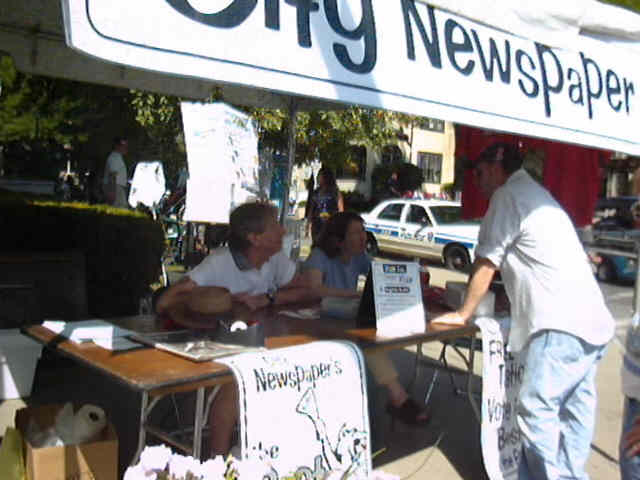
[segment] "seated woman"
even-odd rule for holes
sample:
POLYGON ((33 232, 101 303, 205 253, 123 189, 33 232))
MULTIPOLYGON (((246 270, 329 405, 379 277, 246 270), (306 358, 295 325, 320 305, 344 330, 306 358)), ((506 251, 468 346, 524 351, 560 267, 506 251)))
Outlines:
MULTIPOLYGON (((333 215, 328 221, 303 268, 308 274, 315 290, 322 292, 322 296, 358 297, 357 287, 359 275, 366 275, 370 269, 371 259, 365 252, 366 244, 366 236, 363 219, 354 212, 342 212, 333 215)), ((393 364, 386 353, 365 354, 368 365, 375 380, 378 384, 385 386, 389 394, 389 402, 386 410, 392 417, 410 425, 425 424, 429 421, 429 417, 423 407, 419 406, 408 394, 398 379, 398 374, 393 364)))

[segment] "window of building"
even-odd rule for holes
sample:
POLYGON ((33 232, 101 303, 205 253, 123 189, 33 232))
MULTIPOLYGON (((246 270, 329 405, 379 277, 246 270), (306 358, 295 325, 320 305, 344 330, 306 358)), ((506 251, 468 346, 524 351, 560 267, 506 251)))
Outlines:
POLYGON ((404 205, 403 203, 393 203, 386 206, 378 216, 378 219, 384 220, 388 220, 399 221, 401 217, 402 212, 404 205))
POLYGON ((426 117, 422 117, 419 123, 419 127, 422 129, 438 132, 444 132, 445 124, 444 120, 435 119, 426 117))
POLYGON ((394 163, 401 163, 404 161, 403 154, 399 147, 396 145, 388 145, 383 148, 381 154, 381 161, 383 165, 388 165, 394 163))
POLYGON ((344 164, 336 169, 336 178, 349 178, 362 180, 366 180, 366 147, 355 145, 350 147, 347 158, 345 160, 344 164))
POLYGON ((430 183, 441 184, 442 154, 426 152, 418 152, 418 166, 423 170, 426 183, 430 183))

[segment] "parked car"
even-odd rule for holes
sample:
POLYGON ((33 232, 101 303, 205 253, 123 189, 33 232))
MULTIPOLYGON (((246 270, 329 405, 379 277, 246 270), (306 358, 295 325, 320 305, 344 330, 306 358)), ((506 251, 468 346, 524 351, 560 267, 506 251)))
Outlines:
POLYGON ((596 277, 602 282, 634 282, 636 278, 637 260, 624 255, 616 255, 610 251, 614 250, 631 253, 635 252, 635 243, 640 236, 640 230, 629 227, 634 223, 631 219, 630 205, 623 205, 620 209, 616 209, 614 215, 605 215, 592 226, 592 241, 589 250, 589 255, 596 277), (618 213, 621 211, 626 213, 618 213))
POLYGON ((373 255, 380 251, 424 258, 441 258, 448 268, 466 271, 473 260, 479 229, 479 222, 461 221, 461 204, 456 202, 442 200, 398 199, 382 201, 368 213, 362 215, 367 233, 367 251, 373 255))

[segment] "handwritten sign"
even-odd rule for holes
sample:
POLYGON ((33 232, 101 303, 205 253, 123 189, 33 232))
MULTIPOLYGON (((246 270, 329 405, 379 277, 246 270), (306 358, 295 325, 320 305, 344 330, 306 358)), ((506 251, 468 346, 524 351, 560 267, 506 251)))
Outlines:
POLYGON ((414 262, 377 262, 373 261, 371 266, 372 270, 373 287, 376 316, 376 328, 380 331, 392 331, 396 330, 422 332, 425 326, 425 315, 422 297, 418 264, 414 262))
POLYGON ((491 480, 513 479, 517 478, 521 452, 521 436, 517 421, 517 400, 524 373, 524 364, 520 361, 519 353, 508 351, 506 344, 510 322, 509 318, 502 319, 501 323, 490 317, 480 317, 475 321, 482 333, 483 358, 482 411, 481 440, 483 457, 486 471, 491 480))
POLYGON ((247 353, 219 360, 231 368, 238 383, 240 407, 240 444, 243 458, 259 458, 272 467, 267 480, 275 480, 294 475, 298 478, 323 478, 328 471, 339 471, 355 478, 366 478, 371 470, 370 434, 363 358, 359 349, 352 343, 339 341, 327 341, 257 353, 247 353))
POLYGON ((245 114, 219 102, 210 104, 182 102, 181 107, 189 172, 184 220, 200 222, 225 223, 229 222, 229 213, 235 207, 258 195, 258 162, 257 139, 251 119, 245 114))

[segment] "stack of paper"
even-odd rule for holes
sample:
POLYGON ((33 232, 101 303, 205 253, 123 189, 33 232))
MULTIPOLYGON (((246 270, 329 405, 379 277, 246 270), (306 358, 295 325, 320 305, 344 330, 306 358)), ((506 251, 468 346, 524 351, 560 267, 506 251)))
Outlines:
POLYGON ((77 343, 89 342, 90 341, 100 346, 109 350, 124 350, 140 346, 139 344, 124 338, 135 333, 133 331, 114 325, 106 321, 98 319, 92 319, 81 321, 69 322, 54 320, 45 320, 42 326, 57 334, 64 336, 77 343))

